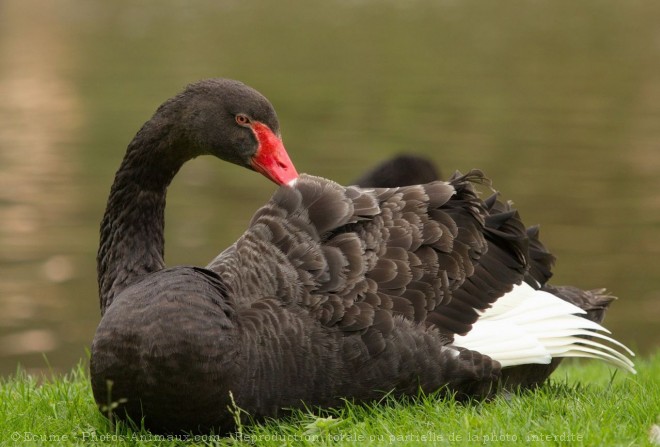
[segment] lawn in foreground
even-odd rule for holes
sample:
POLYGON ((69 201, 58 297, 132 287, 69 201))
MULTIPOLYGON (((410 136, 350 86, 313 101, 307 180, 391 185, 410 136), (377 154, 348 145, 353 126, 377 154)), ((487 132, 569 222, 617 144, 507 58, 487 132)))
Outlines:
POLYGON ((652 445, 649 434, 654 424, 660 425, 660 352, 636 362, 639 373, 635 376, 618 372, 598 362, 567 362, 553 374, 549 383, 534 391, 501 395, 489 402, 461 403, 431 395, 402 400, 387 399, 368 405, 347 405, 330 411, 315 410, 296 412, 289 418, 251 426, 248 416, 235 409, 235 414, 241 421, 238 432, 231 437, 209 436, 170 439, 153 435, 143 430, 133 430, 121 424, 112 425, 99 413, 93 400, 86 365, 82 363, 66 376, 40 382, 20 371, 14 377, 0 381, 0 445, 23 445, 53 443, 61 445, 97 444, 157 446, 202 444, 213 445, 264 445, 271 446, 294 445, 453 445, 457 446, 529 444, 539 445, 652 445))

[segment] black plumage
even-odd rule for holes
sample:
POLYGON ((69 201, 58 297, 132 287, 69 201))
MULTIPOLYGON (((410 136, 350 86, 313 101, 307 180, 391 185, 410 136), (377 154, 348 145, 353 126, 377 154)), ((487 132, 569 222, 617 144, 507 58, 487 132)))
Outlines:
POLYGON ((94 397, 100 406, 116 403, 116 416, 130 418, 155 431, 230 431, 235 423, 228 407, 233 401, 256 419, 281 415, 285 409, 310 405, 333 406, 347 398, 359 401, 376 399, 389 392, 400 395, 444 389, 462 396, 485 397, 495 390, 502 376, 501 364, 484 354, 451 344, 455 335, 469 332, 480 314, 516 283, 547 278, 552 259, 531 230, 525 230, 516 211, 494 198, 481 201, 473 185, 487 181, 479 170, 453 176, 450 180, 395 188, 344 187, 322 178, 296 174, 279 140, 279 125, 273 108, 261 94, 235 81, 209 80, 190 85, 185 91, 163 104, 133 139, 115 179, 102 223, 98 262, 98 278, 102 318, 93 341, 90 367, 94 397), (244 234, 205 268, 184 266, 166 268, 163 262, 165 189, 184 161, 205 153, 259 171, 282 185, 254 216, 244 234))

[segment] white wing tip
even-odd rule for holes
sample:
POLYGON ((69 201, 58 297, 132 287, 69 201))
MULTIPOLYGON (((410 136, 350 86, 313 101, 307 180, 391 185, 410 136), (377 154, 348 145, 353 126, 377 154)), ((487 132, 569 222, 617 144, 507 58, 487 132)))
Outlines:
POLYGON ((597 358, 635 375, 634 363, 627 357, 635 355, 630 349, 618 341, 602 333, 611 333, 607 329, 597 323, 577 315, 587 312, 547 292, 535 290, 526 283, 517 286, 508 294, 501 298, 490 308, 485 311, 474 325, 472 331, 463 337, 454 337, 456 345, 481 352, 500 362, 505 367, 534 363, 547 364, 550 358, 567 357, 580 357, 597 358))

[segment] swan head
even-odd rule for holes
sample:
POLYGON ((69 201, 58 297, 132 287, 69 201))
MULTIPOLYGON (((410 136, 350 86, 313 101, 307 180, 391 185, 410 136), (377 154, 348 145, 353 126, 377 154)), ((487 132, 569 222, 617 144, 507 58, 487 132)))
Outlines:
POLYGON ((270 102, 256 90, 238 81, 226 79, 207 79, 189 85, 184 91, 161 106, 157 114, 167 115, 184 139, 192 157, 208 154, 249 169, 259 172, 277 184, 288 184, 299 176, 296 169, 289 157, 282 141, 276 112, 270 102))

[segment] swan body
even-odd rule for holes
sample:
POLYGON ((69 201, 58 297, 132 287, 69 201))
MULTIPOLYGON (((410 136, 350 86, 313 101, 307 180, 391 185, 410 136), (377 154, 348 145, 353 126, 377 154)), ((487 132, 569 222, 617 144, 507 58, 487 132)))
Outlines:
POLYGON ((308 405, 337 406, 346 398, 364 402, 387 394, 406 395, 443 389, 470 397, 488 397, 502 383, 525 386, 543 380, 558 356, 593 356, 634 372, 621 344, 606 336, 601 325, 576 315, 586 311, 542 289, 548 278, 551 255, 539 244, 536 229, 525 229, 517 212, 493 196, 481 201, 473 186, 486 180, 479 170, 422 185, 393 188, 342 187, 332 181, 307 175, 298 176, 282 144, 275 112, 264 96, 236 81, 209 80, 196 83, 163 105, 132 141, 115 179, 101 227, 98 269, 102 318, 93 341, 90 367, 94 397, 100 406, 116 406, 115 413, 157 431, 231 431, 234 421, 228 407, 234 402, 257 419, 279 416, 286 409, 308 405), (243 235, 205 267, 182 266, 166 268, 163 261, 163 215, 166 187, 186 160, 206 153, 258 171, 282 186, 255 214, 243 235), (529 369, 529 364, 547 368, 540 372, 529 369))

